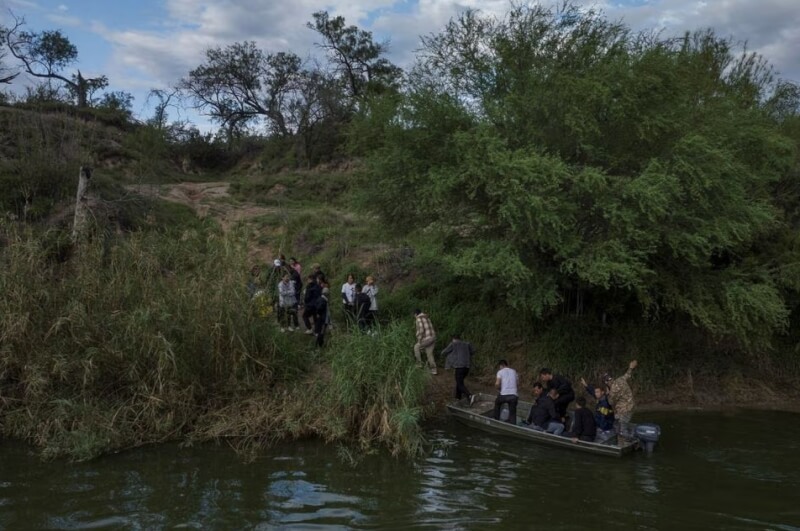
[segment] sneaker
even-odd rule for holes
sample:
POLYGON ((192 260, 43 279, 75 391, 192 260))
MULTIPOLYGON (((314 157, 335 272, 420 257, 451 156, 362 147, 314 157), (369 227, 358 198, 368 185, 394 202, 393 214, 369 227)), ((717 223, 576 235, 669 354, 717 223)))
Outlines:
POLYGON ((418 362, 417 364, 416 362, 416 367, 417 369, 421 369, 423 368, 423 364, 418 362))
POLYGON ((474 394, 470 396, 469 401, 469 405, 472 406, 473 406, 476 400, 476 395, 474 394))
POLYGON ((314 333, 312 329, 307 329, 305 332, 305 334, 310 335, 314 333))
POLYGON ((432 368, 430 371, 432 375, 437 375, 438 373, 438 372, 436 368, 432 368))
POLYGON ((286 329, 282 327, 280 330, 283 334, 284 333, 286 332, 286 329))

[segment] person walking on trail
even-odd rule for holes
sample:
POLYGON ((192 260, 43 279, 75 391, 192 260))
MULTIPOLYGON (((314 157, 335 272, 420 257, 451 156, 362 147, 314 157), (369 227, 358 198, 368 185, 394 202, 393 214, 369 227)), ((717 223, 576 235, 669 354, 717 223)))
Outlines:
POLYGON ((253 265, 250 271, 250 277, 247 284, 247 291, 249 299, 253 299, 256 293, 260 289, 261 281, 261 270, 259 265, 253 265))
POLYGON ((469 373, 472 358, 475 351, 472 344, 461 340, 459 334, 453 334, 451 343, 442 351, 442 355, 445 356, 445 369, 453 368, 455 372, 455 396, 456 400, 460 400, 464 395, 469 401, 471 406, 474 401, 474 396, 466 387, 464 381, 469 373))
POLYGON ((286 267, 285 269, 290 276, 290 280, 291 280, 295 287, 296 297, 299 303, 301 297, 303 285, 301 275, 294 269, 290 267, 286 267))
POLYGON ((421 357, 421 352, 424 348, 427 358, 427 364, 431 374, 438 374, 433 354, 436 341, 436 334, 429 317, 419 309, 414 310, 415 317, 416 341, 414 347, 414 351, 417 367, 422 368, 423 364, 421 357))
POLYGON ((321 269, 321 267, 319 263, 312 264, 312 269, 311 276, 313 276, 316 282, 320 285, 324 282, 326 282, 326 277, 325 273, 321 269))
POLYGON ((314 321, 314 331, 316 338, 316 345, 320 348, 324 346, 324 337, 328 326, 329 316, 328 318, 329 308, 329 296, 330 292, 329 288, 326 287, 321 290, 321 294, 316 305, 316 315, 314 321))
POLYGON ((629 363, 628 369, 624 375, 613 379, 608 372, 603 377, 603 381, 609 389, 609 399, 614 409, 615 419, 615 426, 618 438, 618 443, 621 447, 630 437, 630 423, 635 405, 633 393, 629 383, 633 370, 637 367, 638 363, 635 359, 629 363))
POLYGON ((501 416, 502 405, 507 403, 509 415, 507 421, 512 424, 516 424, 516 412, 518 401, 518 376, 516 371, 508 366, 507 361, 503 359, 498 362, 499 369, 496 375, 496 380, 495 385, 499 392, 495 402, 493 416, 496 420, 500 420, 501 416))
POLYGON ((356 293, 355 300, 355 310, 356 320, 359 330, 366 333, 368 326, 368 315, 371 301, 368 295, 363 292, 363 288, 361 284, 356 284, 355 289, 356 293))
POLYGON ((299 329, 299 324, 297 314, 297 296, 295 284, 291 281, 289 272, 285 272, 282 279, 278 284, 279 303, 278 308, 278 321, 281 328, 281 332, 290 331, 294 331, 295 327, 299 329))
POLYGON ((375 283, 374 276, 366 276, 366 284, 363 288, 363 293, 370 297, 370 305, 367 317, 367 321, 370 332, 374 332, 374 329, 377 324, 378 303, 377 301, 378 287, 375 283))
POLYGON ((304 309, 302 317, 306 329, 305 333, 310 335, 314 333, 314 329, 311 320, 312 318, 316 319, 316 308, 320 297, 322 289, 316 280, 315 276, 313 274, 308 276, 304 300, 304 309))
POLYGON ((296 271, 298 275, 302 275, 302 265, 297 261, 295 257, 290 257, 289 262, 289 263, 292 268, 292 269, 296 271))
POLYGON ((352 323, 356 323, 356 313, 355 309, 356 289, 355 279, 353 274, 348 274, 346 282, 342 285, 341 292, 345 316, 348 321, 352 323))

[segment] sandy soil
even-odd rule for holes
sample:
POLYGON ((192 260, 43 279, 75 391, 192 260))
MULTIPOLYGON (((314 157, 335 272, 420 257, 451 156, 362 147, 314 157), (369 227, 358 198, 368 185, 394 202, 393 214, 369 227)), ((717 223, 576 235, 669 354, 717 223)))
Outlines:
MULTIPOLYGON (((223 230, 227 231, 238 224, 264 215, 277 213, 277 209, 239 201, 232 198, 230 194, 230 182, 184 182, 182 183, 158 185, 152 184, 130 185, 125 188, 131 191, 146 196, 182 204, 192 208, 200 219, 210 217, 218 221, 223 230)), ((269 263, 275 256, 274 251, 267 246, 261 245, 253 245, 249 254, 249 259, 254 263, 269 263)))

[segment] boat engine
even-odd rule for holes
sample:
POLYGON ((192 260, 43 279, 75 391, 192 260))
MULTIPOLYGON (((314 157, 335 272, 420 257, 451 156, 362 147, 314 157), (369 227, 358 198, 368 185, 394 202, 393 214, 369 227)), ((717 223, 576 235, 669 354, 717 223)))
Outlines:
POLYGON ((635 437, 638 439, 640 446, 648 455, 652 453, 660 437, 661 431, 660 427, 656 424, 649 423, 645 424, 638 424, 635 428, 635 437))

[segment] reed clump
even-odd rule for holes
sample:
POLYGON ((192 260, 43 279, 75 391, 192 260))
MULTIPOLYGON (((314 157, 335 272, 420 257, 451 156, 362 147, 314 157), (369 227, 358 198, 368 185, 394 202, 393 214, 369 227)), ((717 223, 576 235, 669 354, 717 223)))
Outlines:
POLYGON ((420 424, 427 412, 422 404, 429 375, 415 367, 410 349, 412 339, 409 330, 395 323, 385 327, 373 336, 356 332, 336 331, 327 350, 315 353, 314 368, 296 382, 288 382, 269 392, 257 393, 243 399, 232 399, 224 406, 205 416, 197 431, 199 439, 230 438, 237 440, 239 449, 253 450, 276 440, 318 437, 328 442, 345 442, 362 452, 379 447, 387 448, 393 455, 416 455, 423 449, 424 439, 420 424))
POLYGON ((293 376, 286 347, 250 309, 242 281, 246 249, 243 239, 210 231, 140 232, 109 241, 94 240, 76 249, 68 260, 60 261, 47 243, 54 235, 16 226, 2 227, 3 247, 0 262, 0 422, 4 435, 24 438, 40 446, 46 456, 91 457, 99 453, 177 437, 191 430, 197 416, 224 395, 272 385, 293 376))

